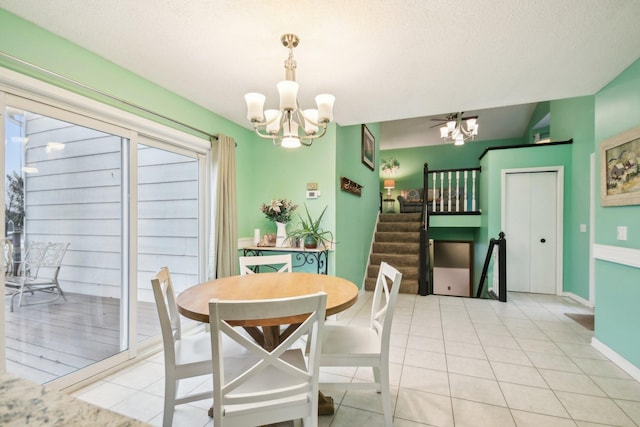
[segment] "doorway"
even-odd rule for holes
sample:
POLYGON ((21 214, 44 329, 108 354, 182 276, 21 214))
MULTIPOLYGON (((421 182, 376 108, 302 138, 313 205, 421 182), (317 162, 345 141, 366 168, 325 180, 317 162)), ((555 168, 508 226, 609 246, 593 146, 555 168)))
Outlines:
POLYGON ((563 171, 561 166, 551 168, 540 168, 503 170, 502 181, 502 229, 505 233, 507 242, 507 273, 509 291, 551 294, 561 294, 562 286, 562 229, 563 171))

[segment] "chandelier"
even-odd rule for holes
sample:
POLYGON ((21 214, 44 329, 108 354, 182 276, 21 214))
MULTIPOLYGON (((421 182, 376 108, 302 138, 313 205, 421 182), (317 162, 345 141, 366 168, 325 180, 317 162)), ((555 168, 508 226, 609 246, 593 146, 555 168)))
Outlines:
POLYGON ((447 121, 446 125, 440 128, 440 136, 444 142, 452 142, 456 145, 463 145, 468 140, 474 140, 474 136, 478 134, 478 129, 477 116, 463 118, 461 113, 454 113, 447 116, 447 121), (466 130, 463 124, 463 120, 466 125, 466 130))
POLYGON ((247 105, 247 118, 252 122, 255 132, 262 138, 271 139, 274 145, 280 145, 287 148, 296 148, 302 145, 311 146, 314 140, 320 138, 326 133, 327 125, 333 118, 333 105, 335 97, 329 94, 322 94, 315 97, 317 109, 302 109, 297 98, 299 85, 295 80, 295 71, 297 64, 293 57, 293 49, 299 44, 299 38, 293 34, 284 34, 281 38, 282 44, 289 49, 289 57, 284 61, 285 71, 285 80, 277 84, 280 101, 279 110, 271 109, 264 110, 265 96, 259 93, 246 93, 245 98, 247 105))

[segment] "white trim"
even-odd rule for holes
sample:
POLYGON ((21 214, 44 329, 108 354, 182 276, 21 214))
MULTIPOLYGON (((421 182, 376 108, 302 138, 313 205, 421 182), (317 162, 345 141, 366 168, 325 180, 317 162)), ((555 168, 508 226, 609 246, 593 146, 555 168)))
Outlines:
POLYGON ((591 345, 609 359, 615 364, 631 376, 637 381, 640 381, 640 368, 634 365, 616 352, 600 341, 597 338, 593 337, 591 341, 591 345))
POLYGON ((595 289, 596 285, 595 274, 595 262, 593 253, 595 241, 595 205, 596 183, 595 153, 591 153, 590 158, 590 183, 589 206, 589 284, 589 302, 591 307, 595 307, 595 289))
POLYGON ((525 173, 550 172, 556 172, 556 234, 556 256, 557 260, 556 271, 556 295, 562 295, 563 291, 563 246, 564 236, 563 232, 564 206, 564 166, 546 166, 542 167, 537 167, 510 169, 501 169, 501 229, 504 230, 506 218, 506 174, 525 173))
POLYGON ((594 306, 587 300, 571 292, 563 292, 562 295, 563 296, 570 298, 579 303, 585 306, 590 308, 594 308, 594 306))
POLYGON ((373 245, 375 242, 375 235, 377 231, 380 222, 380 218, 381 212, 378 212, 375 226, 373 229, 373 231, 370 242, 370 248, 369 253, 367 257, 367 262, 365 267, 364 276, 361 284, 360 291, 364 291, 366 288, 366 279, 368 275, 368 268, 370 264, 372 253, 373 255, 373 245))
POLYGON ((628 248, 610 245, 594 244, 593 247, 593 255, 594 259, 602 260, 637 268, 640 268, 640 249, 628 248))
POLYGON ((19 73, 0 67, 0 90, 20 97, 24 97, 41 103, 65 110, 74 111, 81 110, 83 114, 100 121, 108 120, 119 126, 128 128, 156 139, 161 139, 176 145, 185 147, 200 153, 209 152, 211 147, 209 141, 169 127, 153 121, 102 103, 19 73))

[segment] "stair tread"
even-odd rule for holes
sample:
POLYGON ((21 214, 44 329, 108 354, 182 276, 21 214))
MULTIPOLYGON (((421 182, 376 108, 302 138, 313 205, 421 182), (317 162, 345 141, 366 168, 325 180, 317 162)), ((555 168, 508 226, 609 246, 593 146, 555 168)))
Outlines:
POLYGON ((374 236, 374 241, 365 280, 365 289, 374 290, 381 261, 387 262, 399 270, 403 275, 399 292, 417 294, 419 273, 419 253, 420 245, 421 213, 416 214, 381 214, 374 236))

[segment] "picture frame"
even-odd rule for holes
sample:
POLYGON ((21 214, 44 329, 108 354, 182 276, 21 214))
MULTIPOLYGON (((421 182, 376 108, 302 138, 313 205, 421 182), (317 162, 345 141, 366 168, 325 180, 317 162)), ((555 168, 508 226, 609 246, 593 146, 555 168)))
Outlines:
POLYGON ((361 160, 363 164, 373 171, 375 170, 375 139, 365 124, 362 124, 362 129, 361 133, 362 135, 361 156, 361 160))
POLYGON ((606 140, 600 144, 600 148, 601 206, 613 206, 636 205, 640 204, 640 125, 606 140))

